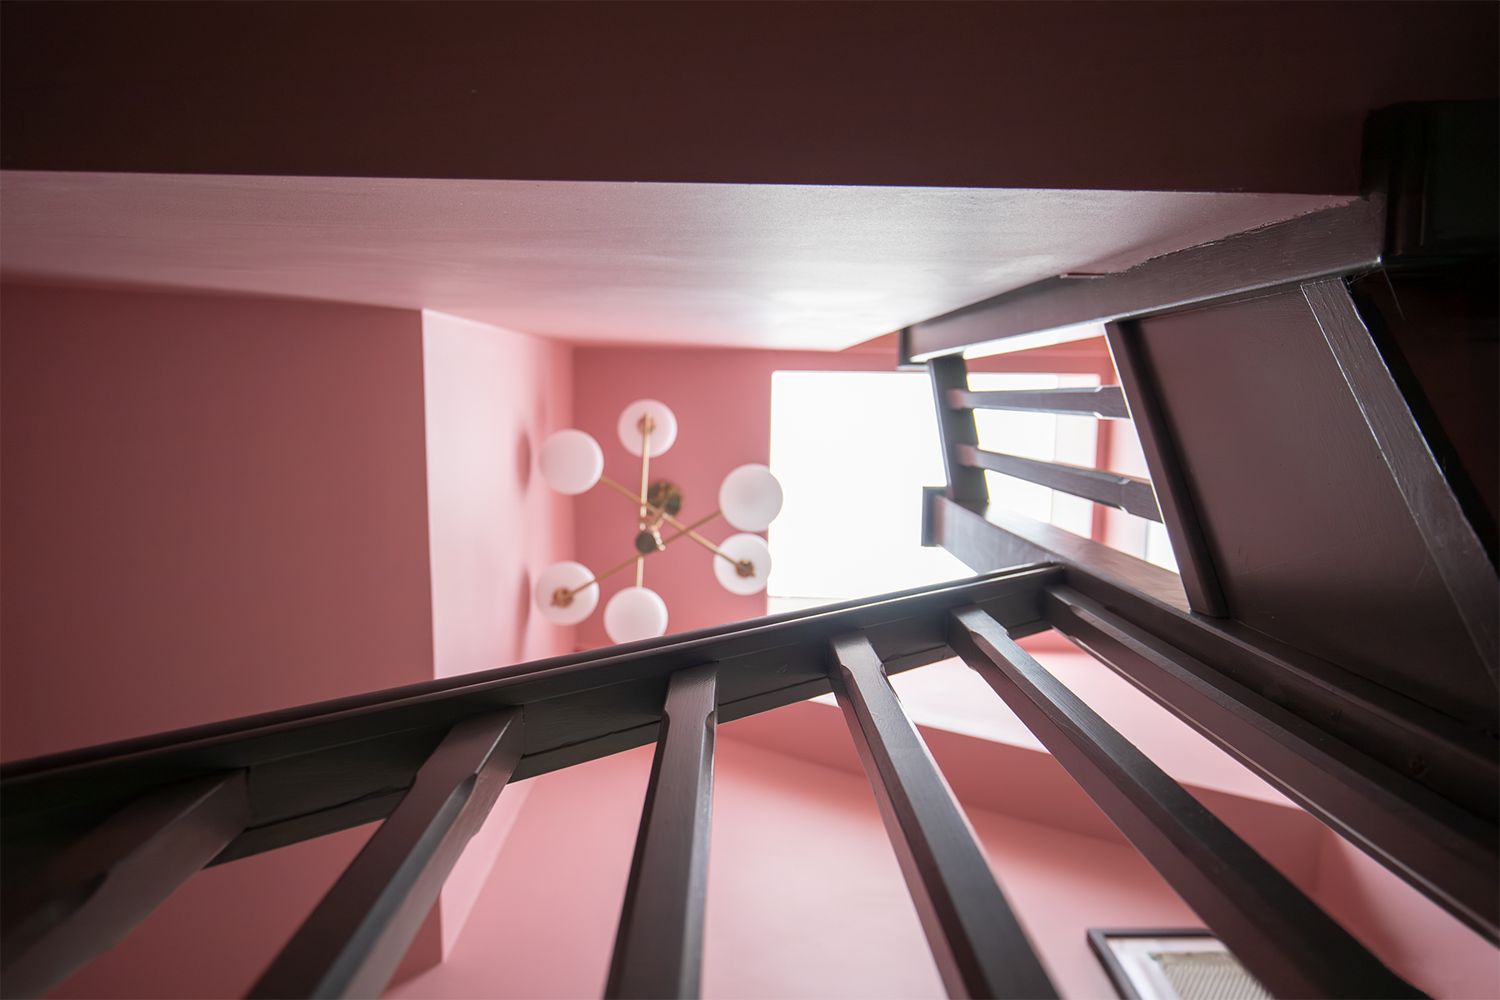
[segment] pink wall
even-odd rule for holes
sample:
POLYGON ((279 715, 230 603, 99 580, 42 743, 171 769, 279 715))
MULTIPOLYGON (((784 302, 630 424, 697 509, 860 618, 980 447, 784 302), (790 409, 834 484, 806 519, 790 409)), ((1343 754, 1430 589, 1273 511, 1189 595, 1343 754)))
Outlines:
POLYGON ((5 479, 3 502, 3 756, 29 756, 426 679, 432 672, 432 609, 429 599, 420 325, 416 313, 311 303, 189 295, 46 289, 6 284, 0 301, 5 479))
POLYGON ((534 455, 547 435, 572 423, 572 350, 569 346, 433 312, 422 313, 426 427, 428 513, 436 677, 444 677, 552 655, 571 647, 571 630, 551 626, 534 610, 531 594, 533 578, 552 561, 570 557, 573 549, 573 508, 571 500, 551 492, 534 472, 534 455))
MULTIPOLYGON (((444 677, 555 655, 572 649, 572 629, 549 625, 533 608, 532 580, 549 563, 572 556, 572 501, 552 493, 534 472, 534 454, 546 435, 570 424, 572 407, 571 347, 434 312, 422 313, 427 457, 427 477, 435 676, 444 677)), ((486 876, 531 787, 525 784, 507 789, 483 828, 476 834, 452 872, 431 919, 438 924, 443 954, 447 954, 465 923, 486 876)), ((423 961, 412 955, 408 966, 423 967, 423 961)))
MULTIPOLYGON (((13 759, 542 657, 570 649, 571 636, 540 621, 528 603, 532 575, 571 549, 571 509, 531 475, 536 441, 572 420, 569 348, 439 315, 277 300, 6 285, 0 304, 6 489, 3 501, 3 755, 13 759)), ((239 996, 368 835, 356 830, 204 872, 115 949, 59 988, 59 996, 239 996)), ((398 976, 435 964, 458 931, 526 793, 511 789, 463 857, 398 976)))

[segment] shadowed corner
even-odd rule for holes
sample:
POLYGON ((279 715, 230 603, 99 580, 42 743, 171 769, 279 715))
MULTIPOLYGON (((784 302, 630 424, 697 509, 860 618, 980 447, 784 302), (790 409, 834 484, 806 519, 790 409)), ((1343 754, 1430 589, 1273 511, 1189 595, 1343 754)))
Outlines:
POLYGON ((522 566, 515 595, 514 636, 509 662, 520 662, 524 659, 531 612, 531 594, 533 583, 529 570, 522 566))
POLYGON ((520 492, 524 493, 528 487, 532 475, 533 455, 533 447, 529 430, 523 426, 519 434, 514 451, 516 479, 520 492))

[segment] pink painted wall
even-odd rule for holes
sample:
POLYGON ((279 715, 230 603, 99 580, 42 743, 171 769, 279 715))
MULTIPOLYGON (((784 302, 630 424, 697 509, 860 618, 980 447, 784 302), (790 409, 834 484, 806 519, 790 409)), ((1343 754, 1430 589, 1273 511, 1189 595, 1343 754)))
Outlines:
POLYGON ((420 324, 416 313, 302 302, 5 285, 0 300, 0 336, 5 476, 0 541, 4 549, 0 751, 6 759, 40 754, 422 680, 432 676, 432 608, 429 598, 420 324))
MULTIPOLYGON (((445 677, 558 654, 571 650, 574 630, 550 625, 536 612, 531 599, 532 580, 549 563, 572 556, 572 500, 552 493, 534 472, 535 452, 548 434, 570 424, 572 417, 572 351, 565 345, 433 312, 422 313, 429 527, 435 676, 445 677)), ((531 786, 524 784, 508 789, 455 866, 429 922, 436 922, 443 956, 450 951, 531 786)), ((406 972, 423 964, 414 954, 406 972)))
MULTIPOLYGON (((571 648, 571 636, 540 621, 528 604, 531 575, 571 549, 572 510, 531 475, 536 441, 572 420, 569 348, 440 315, 276 300, 5 285, 0 303, 0 338, 6 490, 3 501, 3 756, 18 758, 542 657, 571 648)), ((205 872, 115 949, 59 988, 57 996, 238 996, 369 835, 347 832, 205 872)), ((524 785, 508 794, 466 852, 398 976, 434 965, 461 926, 526 793, 524 785)))
POLYGON ((552 561, 570 557, 573 549, 573 506, 570 499, 551 492, 534 472, 535 453, 547 435, 572 423, 572 349, 567 345, 433 312, 422 313, 428 505, 435 675, 443 677, 554 655, 571 647, 571 630, 550 625, 534 610, 531 594, 533 578, 552 561))

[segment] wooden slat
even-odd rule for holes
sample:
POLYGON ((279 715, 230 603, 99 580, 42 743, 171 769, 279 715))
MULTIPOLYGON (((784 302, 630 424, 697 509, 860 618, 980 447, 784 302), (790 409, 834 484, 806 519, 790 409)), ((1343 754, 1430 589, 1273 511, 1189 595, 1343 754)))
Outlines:
POLYGON ((1123 272, 1085 280, 1052 277, 913 325, 903 332, 904 362, 925 361, 983 343, 1080 324, 1107 322, 1168 311, 1278 286, 1290 285, 1325 276, 1356 273, 1375 268, 1380 262, 1384 238, 1384 211, 1378 200, 1362 200, 1154 258, 1123 272))
POLYGON ((620 646, 557 657, 0 766, 4 843, 0 856, 7 868, 49 854, 130 800, 163 784, 229 768, 250 768, 251 826, 215 860, 227 861, 387 816, 428 755, 455 722, 509 705, 527 708, 526 749, 513 781, 656 741, 663 686, 671 673, 707 662, 718 662, 721 722, 829 692, 825 650, 829 634, 864 628, 892 672, 946 658, 946 609, 979 602, 1015 629, 1040 629, 1038 593, 1045 582, 1059 582, 1060 570, 1029 568, 793 612, 620 646))
POLYGON ((954 611, 950 645, 982 676, 1144 856, 1246 966, 1274 995, 1363 998, 1421 996, 1412 986, 1396 976, 1241 839, 1018 646, 998 623, 977 608, 954 611))
POLYGON ((964 389, 951 389, 946 397, 950 408, 1014 410, 1063 414, 1089 415, 1106 419, 1131 419, 1120 385, 1029 390, 975 391, 964 389))
POLYGON ((258 981, 250 995, 261 998, 379 996, 401 959, 467 842, 481 826, 520 758, 523 738, 522 710, 510 709, 457 723, 419 771, 412 787, 258 981))
POLYGON ((1359 315, 1343 281, 1337 278, 1303 284, 1303 293, 1398 490, 1479 655, 1494 682, 1500 675, 1500 616, 1496 602, 1497 576, 1482 542, 1462 510, 1401 391, 1359 315))
POLYGON ((1140 328, 1135 323, 1111 323, 1106 326, 1107 341, 1150 475, 1155 495, 1191 609, 1206 616, 1223 617, 1229 613, 1171 434, 1161 409, 1161 402, 1146 361, 1139 348, 1140 328))
POLYGON ((991 872, 974 833, 922 739, 900 705, 874 649, 861 633, 853 633, 833 638, 830 672, 834 690, 872 787, 939 970, 950 996, 1037 998, 1056 996, 1056 991, 991 872))
POLYGON ((963 502, 988 502, 987 486, 983 473, 964 462, 960 456, 960 448, 977 446, 977 430, 973 411, 954 408, 948 405, 949 393, 967 389, 967 366, 961 355, 953 355, 935 359, 927 366, 932 386, 949 496, 963 502))
POLYGON ((1122 474, 983 450, 971 445, 959 445, 958 459, 967 466, 990 470, 1058 490, 1155 521, 1162 520, 1151 481, 1122 474))
POLYGON ((1493 733, 1479 732, 1418 702, 1231 620, 1212 619, 1189 612, 1176 574, 1064 530, 1014 512, 991 508, 975 510, 940 496, 929 496, 932 538, 979 572, 997 566, 1054 561, 1066 567, 1067 585, 1116 611, 1119 615, 1354 748, 1492 824, 1500 820, 1495 793, 1500 777, 1493 733))
POLYGON ((250 815, 243 771, 173 784, 131 803, 53 858, 17 890, 7 886, 4 914, 4 939, 0 946, 0 978, 6 997, 38 997, 124 937, 128 931, 200 869, 242 831, 250 815))
POLYGON ((1043 602, 1049 622, 1160 704, 1491 941, 1500 943, 1500 863, 1495 826, 1469 814, 1390 768, 1329 737, 1327 733, 1123 619, 1104 606, 1068 588, 1049 588, 1043 602))
POLYGON ((648 787, 605 993, 609 997, 662 998, 697 997, 700 983, 712 796, 717 667, 710 664, 678 672, 669 680, 661 730, 648 787))

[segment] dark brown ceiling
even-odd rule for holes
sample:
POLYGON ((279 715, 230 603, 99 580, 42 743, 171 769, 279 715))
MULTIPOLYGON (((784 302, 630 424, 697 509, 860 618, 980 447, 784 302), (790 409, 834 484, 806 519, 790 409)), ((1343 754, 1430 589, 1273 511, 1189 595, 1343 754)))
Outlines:
POLYGON ((9 0, 0 7, 3 61, 1 166, 17 169, 511 179, 608 180, 1354 193, 1357 186, 1361 123, 1368 110, 1402 100, 1494 97, 1500 6, 1492 3, 996 3, 924 4, 36 3, 9 0))

